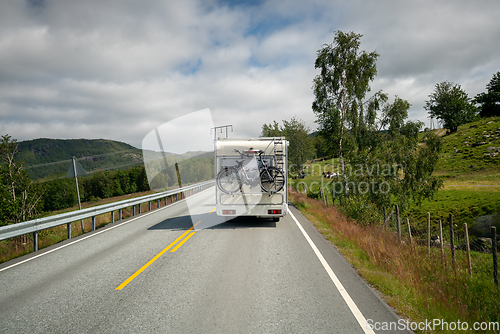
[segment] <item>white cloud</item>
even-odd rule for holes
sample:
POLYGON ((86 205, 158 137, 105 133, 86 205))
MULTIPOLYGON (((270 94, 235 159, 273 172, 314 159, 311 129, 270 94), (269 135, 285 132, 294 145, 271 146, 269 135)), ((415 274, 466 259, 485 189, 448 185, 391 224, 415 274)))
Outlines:
POLYGON ((361 49, 379 52, 378 75, 372 86, 373 91, 380 89, 409 101, 412 105, 410 118, 425 120, 427 115, 422 106, 436 83, 445 80, 461 84, 471 97, 484 90, 492 75, 500 69, 500 44, 493 42, 500 40, 500 3, 496 1, 361 1, 265 1, 257 5, 193 1, 129 1, 42 1, 43 6, 31 6, 21 1, 1 1, 0 9, 0 131, 21 140, 43 137, 62 138, 106 138, 123 141, 140 147, 142 138, 154 128, 172 119, 197 110, 210 108, 216 125, 234 124, 234 137, 259 136, 262 124, 298 116, 311 128, 316 128, 311 106, 314 97, 311 90, 316 52, 324 43, 331 43, 334 30, 353 31, 363 34, 361 49))

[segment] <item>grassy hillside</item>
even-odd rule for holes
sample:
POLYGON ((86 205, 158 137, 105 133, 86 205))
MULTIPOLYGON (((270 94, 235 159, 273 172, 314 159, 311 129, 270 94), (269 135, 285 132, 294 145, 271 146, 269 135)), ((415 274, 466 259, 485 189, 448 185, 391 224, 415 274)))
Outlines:
POLYGON ((441 176, 454 184, 458 181, 469 181, 482 182, 486 184, 500 182, 500 117, 492 117, 479 120, 475 122, 463 125, 459 127, 457 132, 452 134, 443 136, 443 149, 440 158, 436 167, 435 175, 441 176))
POLYGON ((448 215, 452 212, 459 231, 463 228, 463 223, 467 223, 470 228, 474 228, 476 217, 500 213, 500 146, 500 116, 482 119, 459 127, 457 132, 452 134, 443 136, 443 149, 437 164, 434 174, 443 178, 444 182, 444 188, 438 191, 432 200, 424 201, 420 206, 414 205, 405 214, 418 225, 425 223, 426 212, 431 212, 432 225, 436 228, 438 220, 447 221, 448 215))
POLYGON ((31 179, 37 179, 64 173, 66 173, 70 165, 72 157, 75 156, 86 171, 117 169, 130 167, 136 165, 142 164, 142 150, 133 147, 125 143, 109 140, 99 139, 95 140, 83 139, 77 139, 67 140, 42 138, 38 139, 20 142, 18 148, 19 152, 15 160, 24 161, 31 179))

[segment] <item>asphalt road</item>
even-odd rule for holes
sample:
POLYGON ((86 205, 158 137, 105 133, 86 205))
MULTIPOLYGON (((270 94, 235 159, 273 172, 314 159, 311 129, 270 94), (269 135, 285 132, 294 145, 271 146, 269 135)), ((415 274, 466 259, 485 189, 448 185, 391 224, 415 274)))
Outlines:
POLYGON ((397 323, 399 318, 357 274, 345 260, 294 207, 278 222, 248 219, 224 222, 211 211, 215 208, 213 187, 184 201, 129 219, 41 251, 0 265, 0 333, 285 333, 369 333, 366 323, 397 323))

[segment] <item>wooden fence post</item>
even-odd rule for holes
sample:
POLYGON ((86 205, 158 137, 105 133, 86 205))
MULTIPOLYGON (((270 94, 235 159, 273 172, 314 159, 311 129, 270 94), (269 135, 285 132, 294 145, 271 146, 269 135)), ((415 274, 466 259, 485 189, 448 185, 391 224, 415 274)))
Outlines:
POLYGON ((452 258, 452 262, 453 268, 456 274, 456 265, 455 256, 454 237, 453 218, 453 216, 450 212, 449 216, 450 230, 450 247, 452 258))
POLYGON ((387 208, 383 207, 383 223, 382 227, 386 226, 385 225, 386 219, 386 209, 387 208))
POLYGON ((430 214, 431 213, 427 212, 427 242, 428 254, 430 254, 430 243, 431 239, 430 228, 430 214))
POLYGON ((494 282, 497 287, 498 285, 498 270, 497 251, 497 247, 496 232, 496 228, 497 227, 493 226, 491 227, 492 243, 493 265, 494 282))
POLYGON ((406 218, 406 220, 408 232, 410 245, 413 245, 413 242, 411 230, 409 218, 406 218))
POLYGON ((394 212, 394 210, 393 210, 387 215, 385 211, 385 207, 384 210, 384 214, 385 216, 384 221, 382 227, 383 228, 385 228, 386 225, 391 218, 394 212))
POLYGON ((472 278, 472 269, 471 262, 470 247, 468 233, 468 228, 466 223, 464 223, 464 229, 466 248, 467 252, 468 268, 469 273, 472 278))
POLYGON ((397 226, 398 240, 400 244, 401 242, 401 225, 400 216, 399 207, 396 203, 396 214, 397 226))
POLYGON ((445 264, 444 259, 444 246, 443 233, 442 222, 443 221, 439 220, 439 230, 440 236, 439 234, 440 240, 441 255, 442 263, 445 264))

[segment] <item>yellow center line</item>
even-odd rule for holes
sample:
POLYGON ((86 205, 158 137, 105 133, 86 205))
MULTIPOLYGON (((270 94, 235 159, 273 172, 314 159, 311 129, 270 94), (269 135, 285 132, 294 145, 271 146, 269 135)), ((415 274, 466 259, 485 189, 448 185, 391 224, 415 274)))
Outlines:
POLYGON ((213 208, 209 213, 213 213, 216 209, 217 208, 213 208))
MULTIPOLYGON (((166 252, 172 247, 202 221, 199 221, 194 225, 186 231, 179 237, 167 247, 159 253, 131 276, 115 289, 116 290, 121 290, 127 285, 136 277, 154 262, 162 255, 166 252)), ((194 231, 180 244, 181 245, 194 234, 194 231)), ((176 247, 177 248, 180 246, 176 247)))
POLYGON ((177 246, 173 248, 170 252, 174 252, 186 242, 191 236, 195 234, 195 231, 192 231, 187 237, 180 242, 177 246))

